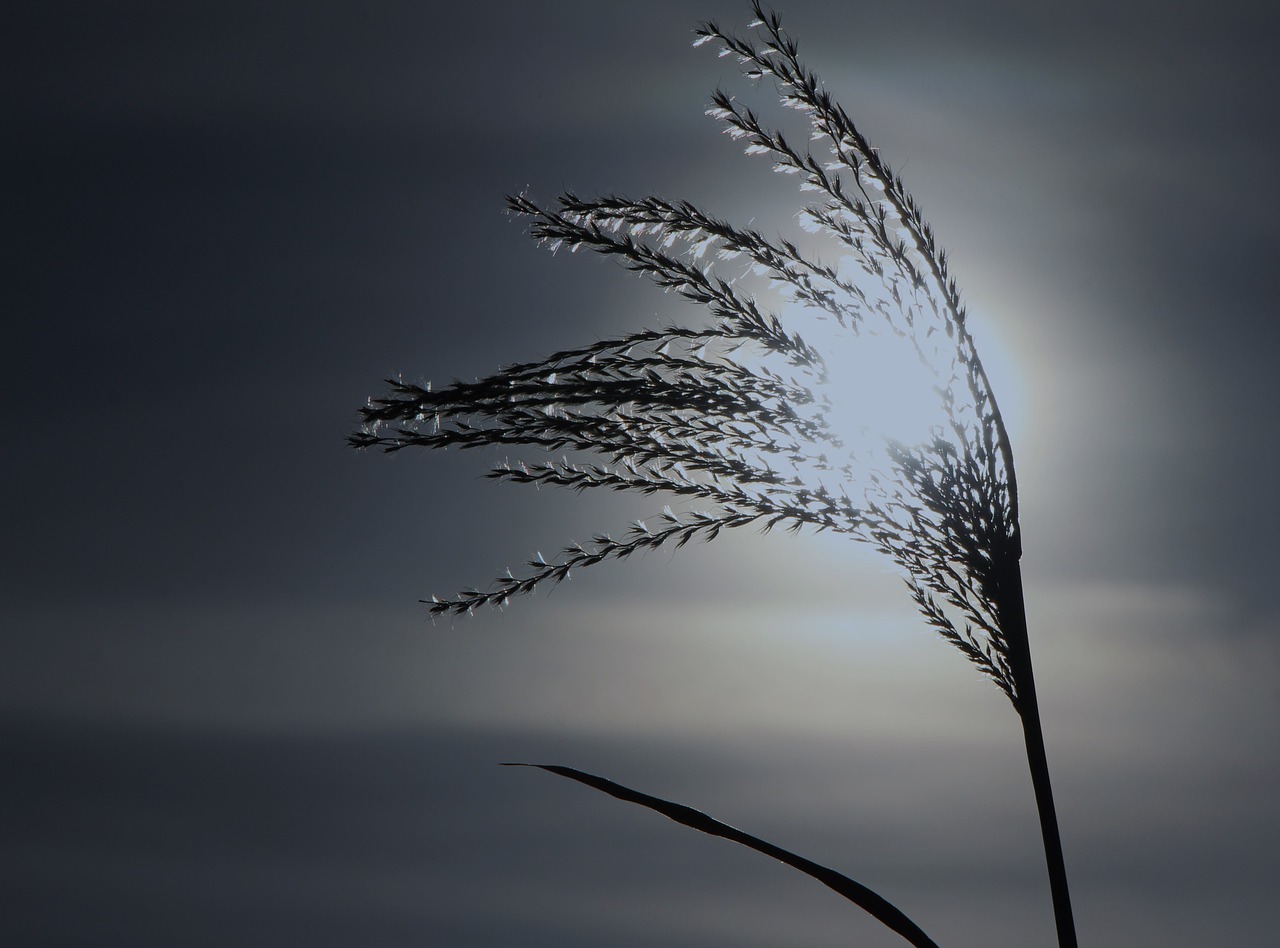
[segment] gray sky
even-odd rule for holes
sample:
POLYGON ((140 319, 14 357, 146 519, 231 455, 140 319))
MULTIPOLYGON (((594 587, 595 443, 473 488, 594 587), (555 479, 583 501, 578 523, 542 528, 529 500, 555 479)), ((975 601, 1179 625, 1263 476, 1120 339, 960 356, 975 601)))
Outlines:
MULTIPOLYGON (((7 901, 0 929, 13 944, 739 946, 898 943, 833 895, 767 860, 541 773, 500 770, 501 759, 564 762, 697 807, 871 884, 948 947, 1050 944, 1052 920, 1017 720, 1004 698, 923 627, 893 574, 864 551, 825 538, 745 535, 580 574, 562 588, 468 620, 431 626, 416 600, 487 581, 505 566, 661 509, 662 503, 495 486, 479 477, 499 455, 358 455, 343 446, 359 406, 393 373, 447 382, 623 331, 699 315, 606 262, 538 250, 501 208, 504 193, 616 192, 693 198, 717 215, 785 234, 801 201, 701 115, 712 88, 746 92, 731 62, 688 46, 699 18, 746 25, 747 3, 490 3, 447 12, 415 3, 41 4, 6 16, 8 294, 3 381, 8 412, 0 697, 7 901)), ((906 180, 950 254, 1011 421, 1021 483, 1031 635, 1082 945, 1272 944, 1280 660, 1274 604, 1276 283, 1275 44, 1280 15, 1264 3, 794 3, 780 9, 809 62, 906 180)))

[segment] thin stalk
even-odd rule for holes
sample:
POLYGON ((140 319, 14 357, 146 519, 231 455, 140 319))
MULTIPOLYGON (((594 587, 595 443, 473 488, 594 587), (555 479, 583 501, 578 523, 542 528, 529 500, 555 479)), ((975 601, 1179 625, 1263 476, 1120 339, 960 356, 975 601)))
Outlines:
MULTIPOLYGON (((714 40, 752 76, 776 78, 783 103, 806 114, 813 134, 831 146, 827 165, 720 91, 709 111, 750 154, 769 154, 776 171, 801 176, 801 188, 822 194, 803 214, 885 292, 868 297, 861 287, 785 240, 776 243, 708 215, 685 201, 562 196, 557 209, 544 208, 523 195, 509 199, 510 209, 532 220, 531 234, 542 243, 603 254, 709 311, 710 326, 646 331, 558 353, 543 361, 513 365, 486 379, 435 389, 392 380, 392 394, 370 401, 352 445, 386 450, 521 445, 594 454, 595 461, 504 465, 489 476, 515 483, 628 491, 702 500, 711 508, 638 520, 619 540, 604 532, 548 561, 539 553, 520 578, 508 570, 485 591, 470 589, 429 603, 432 615, 461 615, 564 580, 572 570, 669 544, 677 547, 747 525, 828 530, 871 544, 899 565, 924 619, 1010 698, 1022 722, 1052 893, 1059 948, 1076 948, 1077 942, 1034 682, 1023 589, 1017 481, 1008 431, 968 329, 959 290, 921 210, 898 177, 804 64, 776 15, 754 0, 756 39, 743 39, 707 22, 694 45, 714 40), (836 396, 823 355, 743 287, 714 275, 702 255, 710 248, 716 260, 746 256, 753 273, 800 308, 816 309, 857 333, 860 320, 882 318, 938 376, 942 411, 932 437, 914 446, 887 441, 887 467, 859 486, 860 451, 839 438, 826 414, 836 396), (833 492, 819 478, 839 478, 833 492)), ((567 768, 543 768, 664 813, 684 825, 733 839, 822 879, 811 864, 751 837, 727 835, 705 816, 567 768)))
POLYGON ((1048 767, 1031 659, 1020 566, 1015 562, 1000 590, 1006 608, 1002 610, 1002 626, 1010 643, 1010 661, 1017 684, 1017 696, 1014 703, 1022 722, 1028 763, 1040 822, 1058 937, 1059 948, 1078 948, 1063 853, 1048 767))

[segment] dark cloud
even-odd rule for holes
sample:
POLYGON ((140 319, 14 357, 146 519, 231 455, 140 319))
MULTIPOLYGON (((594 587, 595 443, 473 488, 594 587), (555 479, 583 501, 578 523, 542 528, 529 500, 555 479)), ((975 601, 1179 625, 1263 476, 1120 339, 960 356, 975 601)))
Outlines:
MULTIPOLYGON (((863 932, 839 904, 787 875, 541 775, 503 773, 491 764, 514 753, 592 767, 709 808, 882 881, 944 944, 1043 944, 1049 917, 1012 714, 916 623, 893 578, 819 540, 721 538, 714 547, 605 570, 501 615, 431 630, 413 600, 485 581, 507 564, 651 511, 652 505, 496 489, 478 479, 491 457, 357 457, 342 444, 360 403, 392 373, 446 381, 638 326, 689 318, 687 308, 605 264, 537 251, 501 210, 504 193, 613 190, 695 197, 726 217, 785 232, 796 203, 779 178, 741 157, 700 113, 716 83, 739 90, 733 64, 687 48, 697 17, 746 22, 746 3, 488 4, 481 10, 412 3, 31 4, 5 14, 8 262, 3 380, 8 416, 3 573, 7 864, 22 894, 1 926, 22 944, 721 944, 780 944, 800 918, 834 945, 863 932)), ((1275 9, 1258 3, 800 4, 781 10, 814 64, 904 175, 953 255, 978 326, 1017 362, 1029 602, 1083 939, 1091 945, 1261 943, 1274 925, 1259 880, 1274 877, 1276 755, 1266 729, 1280 699, 1273 613, 1275 266, 1275 9)))

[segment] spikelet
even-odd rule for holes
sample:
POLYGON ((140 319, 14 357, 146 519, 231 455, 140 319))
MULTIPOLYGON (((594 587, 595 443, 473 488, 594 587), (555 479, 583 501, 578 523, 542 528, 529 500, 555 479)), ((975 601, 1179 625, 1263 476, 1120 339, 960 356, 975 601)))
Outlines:
POLYGON ((812 243, 829 248, 835 265, 791 242, 722 220, 683 200, 565 195, 545 207, 523 194, 508 198, 510 211, 527 219, 531 236, 549 249, 588 250, 607 257, 704 309, 704 325, 645 330, 503 368, 487 378, 435 388, 390 379, 390 392, 370 401, 351 444, 380 449, 521 446, 587 457, 496 466, 488 476, 515 483, 634 492, 692 501, 702 508, 640 521, 618 537, 602 533, 566 548, 551 563, 538 556, 519 577, 507 571, 486 588, 428 601, 432 615, 461 615, 565 580, 572 570, 658 547, 712 539, 730 528, 814 528, 870 543, 896 562, 924 619, 1017 704, 1018 688, 1000 596, 1020 556, 1016 482, 1007 433, 972 338, 955 280, 920 209, 898 176, 806 66, 776 16, 757 4, 749 39, 704 22, 694 40, 738 61, 747 79, 772 78, 782 105, 798 113, 806 125, 804 149, 724 91, 715 92, 707 112, 748 155, 765 157, 808 197, 797 211, 812 243), (868 472, 865 459, 831 423, 836 361, 807 340, 800 316, 834 323, 854 346, 863 333, 890 333, 906 341, 937 384, 939 413, 928 438, 918 443, 887 442, 881 465, 868 472), (770 308, 749 290, 761 281, 782 297, 785 309, 770 308), (712 273, 717 260, 746 266, 746 276, 730 280, 712 273))

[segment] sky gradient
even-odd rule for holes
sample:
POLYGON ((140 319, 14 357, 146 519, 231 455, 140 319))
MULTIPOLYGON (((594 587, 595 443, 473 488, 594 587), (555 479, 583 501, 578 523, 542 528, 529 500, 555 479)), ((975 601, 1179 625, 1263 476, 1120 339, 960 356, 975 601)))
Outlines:
MULTIPOLYGON (((714 87, 747 93, 732 62, 689 46, 698 19, 747 24, 748 3, 493 3, 447 10, 420 3, 47 3, 4 14, 9 245, 3 381, 8 412, 0 699, 6 904, 0 935, 10 944, 585 946, 897 945, 898 940, 818 885, 753 854, 543 774, 497 768, 506 759, 566 763, 690 805, 849 874, 890 898, 944 946, 1050 945, 1053 922, 1017 719, 1002 695, 925 628, 890 569, 846 540, 750 534, 576 574, 570 584, 469 620, 431 625, 417 599, 487 582, 505 566, 661 509, 662 501, 494 486, 479 476, 502 455, 382 456, 345 448, 359 407, 391 375, 448 382, 629 330, 698 318, 695 309, 601 260, 540 251, 502 210, 505 193, 663 194, 768 232, 790 233, 801 200, 701 114, 714 87)), ((806 58, 903 177, 949 253, 1011 426, 1020 483, 1031 642, 1082 946, 1272 945, 1280 824, 1273 802, 1280 765, 1280 637, 1275 602, 1277 267, 1275 7, 1258 3, 795 3, 779 7, 806 58)))

